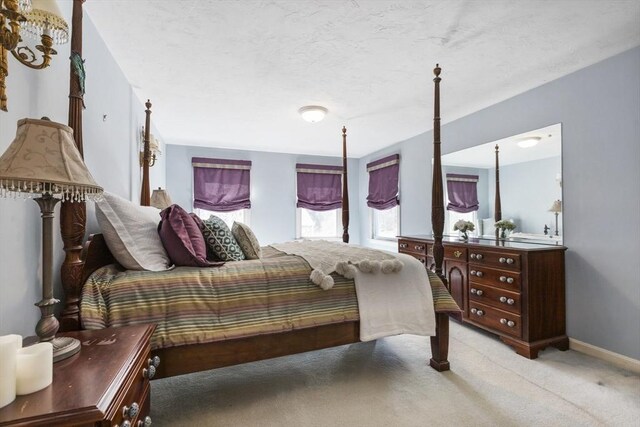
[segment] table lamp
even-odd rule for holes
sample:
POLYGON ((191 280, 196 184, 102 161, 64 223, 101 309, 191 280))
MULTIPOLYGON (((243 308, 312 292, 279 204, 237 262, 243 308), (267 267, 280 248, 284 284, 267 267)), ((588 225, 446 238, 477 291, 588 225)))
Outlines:
POLYGON ((164 209, 168 207, 173 203, 167 191, 159 187, 158 189, 154 189, 152 193, 150 201, 150 205, 159 209, 164 209))
POLYGON ((71 127, 44 119, 25 119, 19 120, 15 139, 0 158, 0 197, 18 199, 32 198, 40 207, 42 218, 42 300, 35 304, 41 311, 41 317, 36 326, 36 333, 41 342, 52 342, 54 350, 54 362, 67 358, 80 350, 80 341, 66 337, 58 338, 54 337, 60 325, 54 314, 55 305, 60 301, 53 297, 52 269, 53 247, 53 221, 55 205, 60 201, 77 202, 99 199, 103 189, 95 183, 75 145, 71 127))
POLYGON ((549 211, 554 213, 555 215, 555 235, 557 236, 559 235, 558 224, 558 216, 562 211, 562 201, 560 200, 555 200, 552 205, 549 211))

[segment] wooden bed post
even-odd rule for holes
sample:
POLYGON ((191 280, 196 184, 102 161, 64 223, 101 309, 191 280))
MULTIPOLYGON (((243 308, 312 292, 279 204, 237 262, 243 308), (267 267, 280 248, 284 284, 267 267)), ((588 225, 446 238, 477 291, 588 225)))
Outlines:
MULTIPOLYGON (((500 191, 499 168, 499 146, 500 145, 496 144, 495 149, 495 202, 494 211, 495 209, 494 218, 495 222, 502 220, 501 205, 500 191)), ((498 239, 500 238, 500 229, 496 228, 495 231, 495 238, 498 239)))
POLYGON ((347 130, 344 125, 342 129, 343 145, 343 162, 342 203, 342 217, 343 233, 342 238, 344 243, 349 243, 349 235, 348 231, 349 225, 349 207, 348 184, 347 161, 347 155, 346 134, 347 130))
MULTIPOLYGON (((86 206, 84 202, 74 202, 62 201, 61 206, 60 226, 65 256, 61 269, 61 280, 64 293, 65 306, 61 316, 60 331, 80 330, 79 303, 80 292, 83 285, 82 277, 84 264, 81 257, 86 226, 86 206)), ((82 65, 82 38, 83 0, 73 0, 71 47, 69 110, 68 124, 73 130, 75 143, 81 155, 83 156, 82 118, 84 106, 84 71, 82 65)))
MULTIPOLYGON (((435 265, 435 272, 446 286, 446 278, 443 271, 444 250, 443 246, 444 212, 444 202, 441 157, 440 124, 440 95, 439 86, 441 69, 437 63, 434 72, 435 77, 434 108, 434 122, 433 131, 434 139, 433 143, 434 153, 433 177, 432 182, 432 224, 434 241, 433 254, 435 265)), ((437 371, 445 371, 451 369, 448 360, 449 328, 449 316, 445 313, 436 313, 436 335, 431 338, 432 357, 429 365, 437 371)))
POLYGON ((432 208, 431 217, 434 241, 433 254, 435 265, 435 273, 446 283, 446 279, 443 270, 443 263, 444 251, 443 247, 444 209, 443 182, 442 177, 440 127, 440 94, 439 89, 441 69, 437 63, 434 72, 435 91, 434 96, 434 122, 433 131, 434 139, 433 143, 434 155, 433 175, 432 184, 432 208))
POLYGON ((149 171, 151 159, 150 138, 150 124, 151 106, 152 106, 149 99, 145 104, 146 108, 145 113, 146 114, 143 145, 144 143, 142 162, 142 183, 140 205, 143 206, 150 206, 150 195, 151 197, 150 186, 149 171))

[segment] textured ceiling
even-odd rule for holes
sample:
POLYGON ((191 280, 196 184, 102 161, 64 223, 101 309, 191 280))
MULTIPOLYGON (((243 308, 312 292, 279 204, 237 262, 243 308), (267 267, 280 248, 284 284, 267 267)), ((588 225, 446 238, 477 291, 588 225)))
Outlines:
POLYGON ((442 67, 442 120, 446 123, 640 44, 640 2, 636 0, 477 1, 293 0, 281 1, 131 0, 87 1, 86 10, 141 99, 152 99, 154 123, 167 143, 308 154, 341 155, 341 125, 349 129, 349 156, 359 157, 432 128, 433 82, 432 70, 437 61, 442 67), (313 124, 302 121, 296 110, 309 103, 325 106, 330 112, 324 121, 313 124))

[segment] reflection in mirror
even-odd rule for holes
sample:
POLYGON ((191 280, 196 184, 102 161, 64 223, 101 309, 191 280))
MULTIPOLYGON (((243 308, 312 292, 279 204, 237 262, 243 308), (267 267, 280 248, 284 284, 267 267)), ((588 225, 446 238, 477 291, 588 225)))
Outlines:
POLYGON ((453 225, 460 219, 475 223, 475 230, 469 234, 473 237, 495 238, 496 190, 498 191, 502 219, 514 221, 516 227, 507 238, 511 240, 521 240, 535 243, 562 244, 562 194, 561 125, 560 123, 441 156, 447 187, 446 196, 445 234, 458 236, 453 225), (496 183, 496 145, 499 145, 499 187, 496 183))

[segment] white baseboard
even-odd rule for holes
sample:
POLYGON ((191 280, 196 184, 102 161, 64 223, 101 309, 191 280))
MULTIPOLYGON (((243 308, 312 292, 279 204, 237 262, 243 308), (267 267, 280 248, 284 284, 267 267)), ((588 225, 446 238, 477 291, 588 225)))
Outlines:
POLYGON ((571 350, 574 350, 591 356, 611 363, 617 366, 631 371, 635 373, 640 373, 640 360, 639 360, 613 352, 587 343, 571 338, 569 338, 569 345, 571 350))

